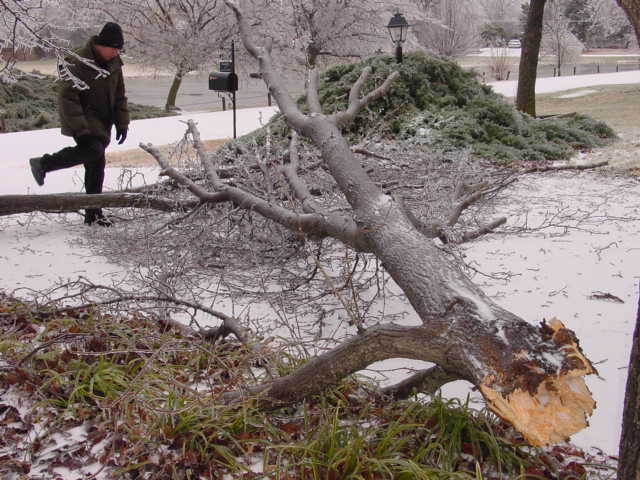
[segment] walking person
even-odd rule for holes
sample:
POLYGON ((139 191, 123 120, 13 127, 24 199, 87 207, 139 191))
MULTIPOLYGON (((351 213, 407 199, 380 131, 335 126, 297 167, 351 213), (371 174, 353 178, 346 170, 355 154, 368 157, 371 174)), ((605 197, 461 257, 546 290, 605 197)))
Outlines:
MULTIPOLYGON (((116 127, 116 140, 120 145, 126 140, 129 122, 129 115, 122 71, 123 63, 119 55, 124 45, 124 39, 121 27, 116 23, 110 22, 105 24, 99 34, 90 38, 85 46, 76 52, 80 56, 94 62, 99 67, 109 72, 109 76, 99 76, 95 69, 75 59, 70 60, 72 74, 86 83, 89 88, 84 90, 74 88, 73 82, 69 80, 62 82, 58 92, 58 108, 61 124, 61 134, 75 138, 76 146, 65 148, 57 152, 30 159, 31 171, 38 185, 43 186, 46 175, 50 172, 83 164, 85 169, 85 190, 87 194, 96 194, 102 192, 105 164, 105 150, 110 142, 112 126, 116 127)), ((112 226, 112 221, 103 215, 102 209, 97 208, 85 209, 84 223, 89 225, 112 226)))

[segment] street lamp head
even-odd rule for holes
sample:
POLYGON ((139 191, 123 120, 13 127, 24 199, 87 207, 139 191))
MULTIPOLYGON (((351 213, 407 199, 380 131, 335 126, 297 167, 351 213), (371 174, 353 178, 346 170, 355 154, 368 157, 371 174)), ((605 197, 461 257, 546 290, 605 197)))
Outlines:
POLYGON ((398 11, 397 11, 391 19, 387 27, 392 40, 395 44, 399 44, 403 43, 406 39, 407 32, 410 26, 404 16, 398 11))

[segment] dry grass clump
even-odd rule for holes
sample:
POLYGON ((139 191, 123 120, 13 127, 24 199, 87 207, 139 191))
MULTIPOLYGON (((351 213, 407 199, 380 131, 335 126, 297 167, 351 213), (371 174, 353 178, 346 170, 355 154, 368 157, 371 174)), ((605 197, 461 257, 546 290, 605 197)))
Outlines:
MULTIPOLYGON (((106 157, 108 167, 133 167, 156 166, 157 162, 147 153, 139 148, 128 150, 123 151, 107 152, 106 157)), ((213 152, 217 149, 229 139, 217 139, 215 140, 207 140, 203 141, 206 151, 213 152)), ((174 148, 174 144, 166 144, 158 147, 161 152, 171 159, 174 148)))

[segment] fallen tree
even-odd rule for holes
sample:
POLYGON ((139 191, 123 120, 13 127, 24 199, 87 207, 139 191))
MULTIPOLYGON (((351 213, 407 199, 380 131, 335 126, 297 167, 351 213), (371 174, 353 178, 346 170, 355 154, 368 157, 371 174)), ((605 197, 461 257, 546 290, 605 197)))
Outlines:
MULTIPOLYGON (((305 114, 284 89, 271 64, 268 48, 258 48, 252 41, 238 5, 229 1, 238 19, 246 47, 259 61, 262 75, 293 132, 289 150, 282 163, 257 160, 258 172, 269 180, 275 164, 294 196, 281 198, 279 192, 273 192, 268 181, 265 193, 252 190, 224 180, 220 172, 227 167, 214 163, 214 157, 204 152, 195 123, 189 123, 189 136, 206 174, 206 182, 197 182, 172 167, 159 151, 149 144, 141 146, 157 159, 168 177, 187 188, 196 199, 180 202, 146 203, 143 194, 115 194, 112 201, 145 208, 176 208, 207 204, 228 203, 260 215, 307 239, 334 238, 358 252, 373 254, 400 287, 422 321, 418 327, 386 324, 370 327, 359 325, 357 334, 289 374, 243 391, 224 394, 230 403, 251 395, 258 396, 258 403, 266 408, 290 404, 327 388, 376 361, 400 357, 428 361, 437 365, 386 391, 400 397, 416 391, 431 391, 454 379, 466 379, 480 389, 491 409, 515 425, 533 445, 560 442, 583 427, 595 404, 581 377, 595 370, 581 352, 576 337, 557 320, 535 326, 498 306, 467 278, 461 268, 443 248, 443 244, 463 242, 492 230, 504 222, 503 217, 451 234, 465 210, 494 187, 483 183, 460 182, 449 201, 428 218, 417 218, 400 198, 385 193, 387 184, 375 181, 355 153, 368 150, 351 148, 341 131, 362 111, 387 93, 398 75, 392 73, 377 89, 363 95, 363 87, 372 70, 366 68, 349 92, 347 108, 325 115, 318 93, 318 74, 312 70, 306 99, 309 112, 305 114), (301 163, 298 134, 311 140, 322 156, 322 169, 328 173, 340 192, 333 205, 318 199, 300 175, 301 163)), ((105 206, 106 196, 78 195, 73 201, 37 204, 45 211, 105 206)), ((12 198, 13 209, 20 199, 12 198)))
MULTIPOLYGON (((377 361, 397 357, 417 359, 435 363, 439 367, 430 371, 444 382, 456 378, 466 379, 480 389, 490 408, 516 426, 530 443, 538 445, 559 442, 583 428, 595 405, 582 377, 596 370, 582 353, 575 335, 556 319, 535 327, 491 301, 442 250, 437 241, 469 202, 461 201, 444 217, 423 223, 408 213, 401 200, 385 194, 363 168, 340 131, 362 110, 386 93, 397 75, 392 74, 375 90, 363 96, 362 88, 371 70, 365 69, 350 91, 348 108, 325 116, 317 93, 318 73, 311 71, 306 101, 310 111, 305 114, 283 88, 281 81, 271 65, 268 47, 259 47, 252 41, 249 29, 236 2, 226 0, 238 20, 245 48, 259 61, 261 74, 292 130, 310 139, 320 151, 325 167, 348 202, 349 210, 330 211, 316 201, 298 174, 297 135, 292 135, 289 160, 281 169, 303 211, 296 211, 222 181, 210 156, 205 153, 194 123, 189 126, 194 145, 205 170, 211 190, 198 185, 176 170, 150 145, 143 146, 160 164, 168 176, 183 184, 202 202, 228 201, 255 212, 293 231, 314 238, 333 237, 357 251, 373 253, 402 290, 422 321, 422 325, 410 327, 388 324, 362 329, 339 346, 315 358, 286 376, 256 386, 247 391, 225 394, 226 401, 235 401, 255 394, 260 404, 269 407, 291 404, 331 386, 347 376, 377 361)), ((428 374, 421 372, 419 384, 428 383, 428 374)))

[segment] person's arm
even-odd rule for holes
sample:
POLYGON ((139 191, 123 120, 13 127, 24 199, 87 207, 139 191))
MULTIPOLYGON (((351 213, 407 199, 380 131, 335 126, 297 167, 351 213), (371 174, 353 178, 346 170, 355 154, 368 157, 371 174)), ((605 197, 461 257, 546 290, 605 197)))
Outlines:
POLYGON ((117 72, 118 77, 118 81, 116 89, 115 110, 114 121, 116 128, 123 129, 127 129, 130 121, 128 107, 128 101, 125 92, 125 88, 122 71, 121 70, 117 72))
POLYGON ((59 88, 58 105, 60 117, 63 124, 72 132, 74 137, 78 137, 90 134, 89 125, 80 98, 80 90, 73 87, 73 82, 69 81, 64 81, 59 88))

